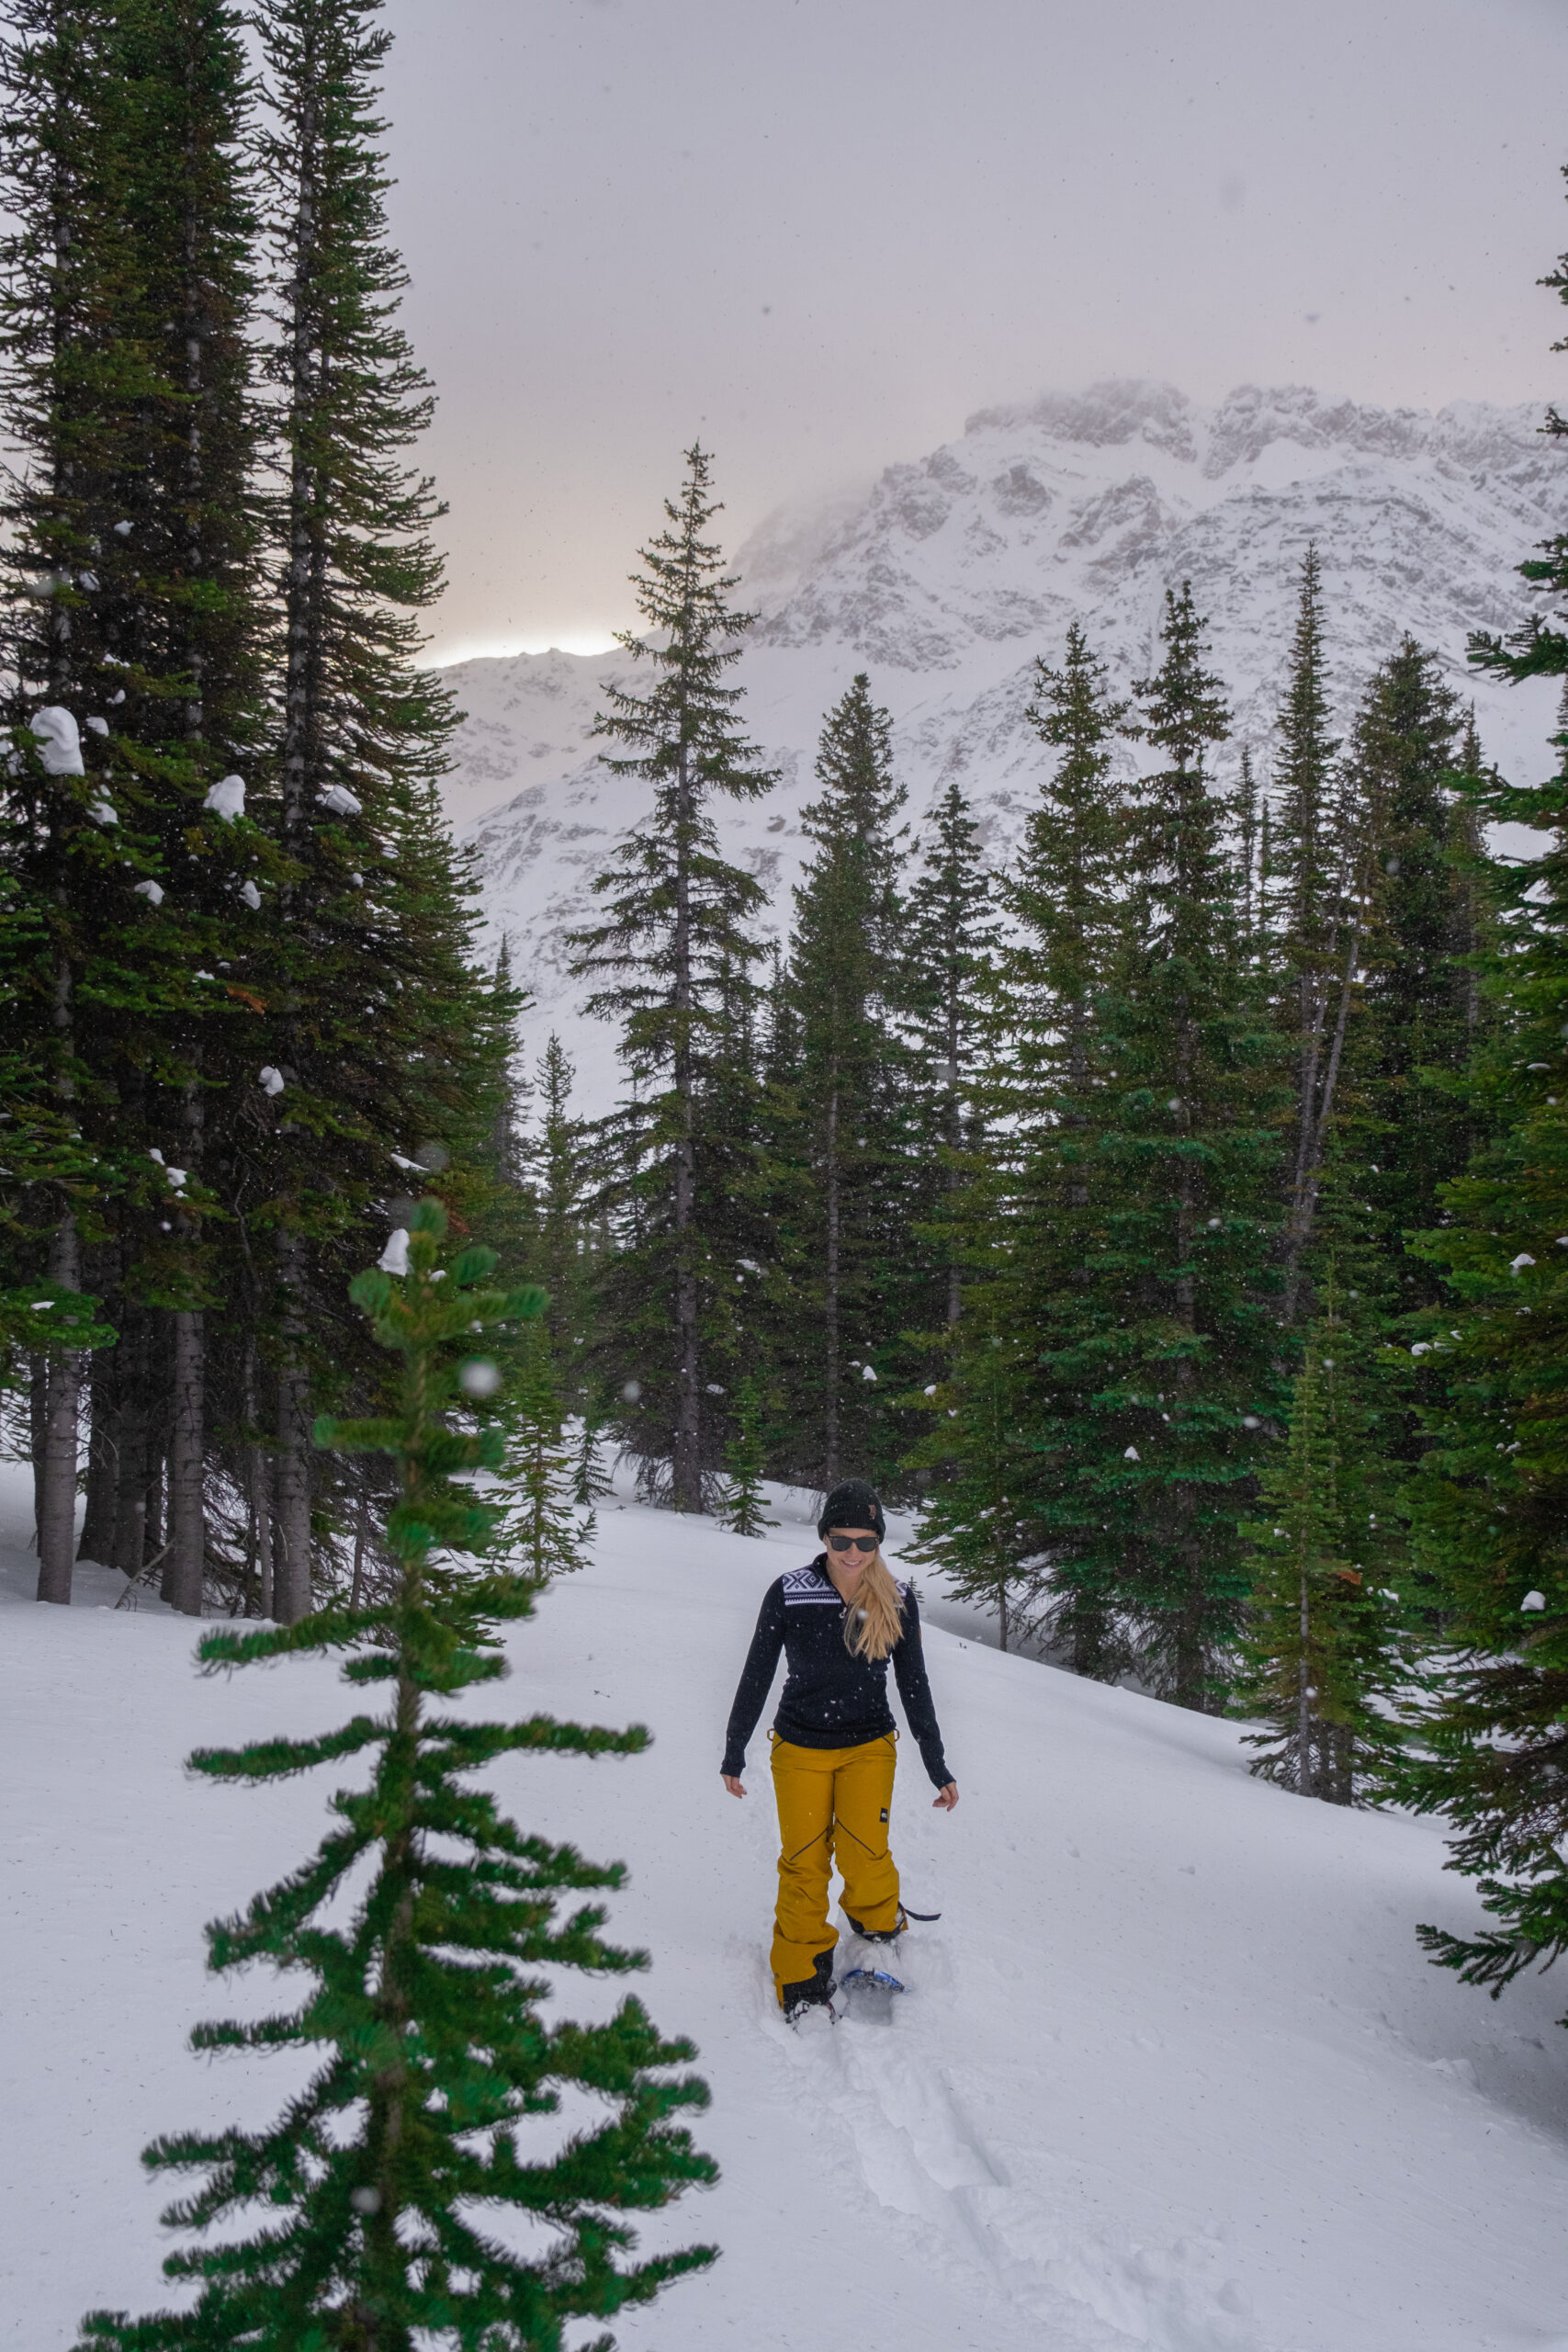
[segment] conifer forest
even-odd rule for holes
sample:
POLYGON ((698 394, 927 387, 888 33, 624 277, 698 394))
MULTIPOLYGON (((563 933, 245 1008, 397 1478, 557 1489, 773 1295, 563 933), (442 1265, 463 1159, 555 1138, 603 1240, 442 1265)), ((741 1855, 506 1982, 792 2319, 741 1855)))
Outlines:
MULTIPOLYGON (((755 618, 726 538, 722 446, 674 449, 632 563, 637 617, 594 733, 629 815, 571 930, 571 978, 616 1046, 619 1099, 591 1116, 564 1045, 536 1015, 441 802, 458 703, 424 649, 443 582, 441 500, 419 456, 435 395, 401 322, 378 0, 8 0, 0 54, 0 1440, 32 1476, 39 1602, 63 1606, 87 1561, 202 1627, 204 1672, 295 1656, 336 1658, 361 1710, 338 1731, 197 1752, 199 1775, 249 1783, 367 1753, 373 1778, 295 1873, 209 1932, 214 1968, 267 1958, 308 1981, 292 2015, 198 2029, 203 2048, 311 2044, 321 2069, 274 2125, 159 2140, 147 2163, 201 2176, 175 2217, 253 2230, 170 2259, 197 2300, 151 2319, 94 2312, 84 2347, 553 2347, 713 2261, 706 2244, 637 2256, 628 2220, 715 2177, 683 2121, 709 2093, 635 1997, 593 2027, 544 2019, 538 1967, 619 1978, 648 1957, 601 1937, 622 1868, 522 1829, 464 1777, 516 1750, 639 1758, 647 1732, 440 1712, 502 1672, 502 1633, 589 1563, 615 1472, 645 1506, 753 1539, 779 1494, 864 1476, 909 1521, 919 1583, 984 1613, 1003 1652, 1240 1726, 1250 1771, 1286 1800, 1435 1815, 1483 1924, 1407 1923, 1437 1965, 1493 1994, 1568 1948, 1568 536, 1517 548, 1520 626, 1469 639, 1476 678, 1562 681, 1561 723, 1530 774, 1503 775, 1434 647, 1406 634, 1345 704, 1330 684, 1340 618, 1314 548, 1292 560, 1283 689, 1267 741, 1243 735, 1194 584, 1171 579, 1145 673, 1123 675, 1078 619, 1032 649, 1034 786, 1015 850, 993 855, 963 775, 915 807, 871 662, 821 712, 801 879, 783 904, 726 851, 718 814, 777 786, 737 675, 755 618), (558 2086, 608 2102, 608 2119, 547 2163, 526 2135, 558 2086), (472 2219, 477 2199, 557 2233, 549 2258, 521 2255, 472 2219)), ((1568 419, 1546 415, 1568 500, 1568 419)))

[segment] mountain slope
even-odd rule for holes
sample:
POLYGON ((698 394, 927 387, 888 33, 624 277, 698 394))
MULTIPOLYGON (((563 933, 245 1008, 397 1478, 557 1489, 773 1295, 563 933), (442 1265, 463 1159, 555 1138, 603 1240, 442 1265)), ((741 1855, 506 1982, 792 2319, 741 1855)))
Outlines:
MULTIPOLYGON (((763 879, 784 928, 803 846, 798 826, 822 716, 861 666, 896 718, 896 752, 916 830, 949 774, 959 774, 998 859, 1007 854, 1034 789, 1042 753, 1023 718, 1035 655, 1057 658, 1067 620, 1077 616, 1122 684, 1152 665, 1166 586, 1190 577, 1235 707, 1235 748, 1250 740, 1265 773, 1302 553, 1315 539, 1322 554, 1332 684, 1346 719, 1362 680, 1406 630, 1438 651, 1453 681, 1476 702, 1487 753, 1521 778, 1540 774, 1553 708, 1549 690, 1510 692, 1466 669, 1466 633, 1514 625, 1528 602, 1514 569, 1530 547, 1562 526, 1568 478, 1534 411, 1456 404, 1435 414, 1357 406, 1303 389, 1241 389, 1210 411, 1161 384, 1113 383, 971 417, 963 436, 918 463, 893 465, 863 501, 777 518, 739 552, 743 594, 763 616, 735 675, 748 689, 747 722, 784 779, 768 800, 719 813, 729 854, 763 879)), ((598 765, 589 732, 605 683, 631 666, 618 652, 469 661, 446 672, 466 710, 447 804, 479 853, 491 932, 511 937, 518 974, 536 991, 536 1035, 558 1026, 580 1059, 587 1103, 601 1108, 615 1088, 612 1038, 581 1018, 564 944, 609 849, 642 815, 642 797, 598 765)))
MULTIPOLYGON (((721 2264, 616 2331, 626 2352, 797 2352, 818 2342, 950 2352, 1568 2352, 1560 2221, 1568 2191, 1568 2052, 1556 1979, 1523 1979, 1495 2006, 1424 1962, 1414 1923, 1473 1916, 1472 1891, 1445 1874, 1434 1825, 1311 1804, 1248 1778, 1236 1730, 932 1630, 930 1671, 963 1801, 938 1815, 912 1750, 900 1760, 894 1825, 908 1899, 943 1917, 908 1943, 911 1991, 886 2030, 852 2018, 825 2038, 794 2037, 778 2022, 765 1971, 775 1841, 763 1734, 753 1739, 745 1803, 726 1797, 716 1776, 724 1718, 762 1586, 815 1547, 785 1496, 785 1522, 759 1541, 633 1507, 604 1509, 594 1566, 555 1589, 515 1639, 502 1707, 651 1725, 654 1748, 626 1763, 513 1758, 495 1776, 504 1804, 528 1826, 632 1866, 612 1931, 654 1954, 643 1991, 660 2025, 693 2033, 714 2098, 699 2135, 724 2167, 720 2187, 648 2228, 649 2243, 716 2239, 721 2264)), ((194 2061, 183 2042, 197 2018, 266 2007, 276 1993, 265 1976, 220 1987, 203 1979, 199 1928, 301 1859, 319 1836, 333 1773, 239 1792, 185 1778, 180 1759, 197 1742, 319 1730, 343 1719, 351 1697, 313 1662, 200 1680, 187 1621, 30 1602, 24 1481, 12 1470, 0 1492, 0 1781, 6 1873, 0 2352, 64 2352, 85 2308, 160 2301, 158 2191, 139 2177, 135 2153, 155 2132, 276 2113, 294 2061, 194 2061)), ((603 2012, 619 1989, 566 1979, 568 2010, 603 2012)))

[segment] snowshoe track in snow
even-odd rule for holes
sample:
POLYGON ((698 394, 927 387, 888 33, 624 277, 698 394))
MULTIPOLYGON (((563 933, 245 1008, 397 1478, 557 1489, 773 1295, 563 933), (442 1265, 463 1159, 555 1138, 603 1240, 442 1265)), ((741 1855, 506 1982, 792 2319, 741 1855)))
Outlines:
MULTIPOLYGON (((1038 2342, 1038 2325, 1048 2326, 1050 2352, 1124 2352, 1134 2345, 1155 2352, 1287 2352, 1258 2333, 1240 2287, 1225 2275, 1224 2248, 1217 2239, 1195 2234, 1167 2246, 1066 2242, 1058 2213, 1070 2199, 1071 2161, 1053 2151, 1051 2204, 1013 2181, 1003 2158, 989 2146, 950 2069, 928 2054, 964 1994, 947 1940, 929 1934, 900 1938, 900 1964, 929 1996, 883 1995, 894 2032, 868 2031, 855 1995, 836 1994, 840 2024, 797 2043, 797 2096, 807 2111, 833 2117, 852 2146, 854 2170, 877 2206, 903 2219, 926 2262, 937 2261, 964 2278, 976 2312, 976 2346, 1008 2341, 987 2332, 998 2321, 997 2301, 1032 2324, 1017 2341, 1038 2342)), ((846 1930, 839 1947, 864 1948, 846 1930)))

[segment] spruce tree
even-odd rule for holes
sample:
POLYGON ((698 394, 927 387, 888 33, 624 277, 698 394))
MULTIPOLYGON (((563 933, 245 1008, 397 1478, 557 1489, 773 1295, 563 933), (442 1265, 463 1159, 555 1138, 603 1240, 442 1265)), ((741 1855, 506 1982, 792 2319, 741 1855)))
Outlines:
POLYGON ((852 1464, 885 1481, 902 1450, 883 1392, 890 1343, 912 1322, 907 1224, 904 1050, 896 1022, 900 987, 900 855, 894 827, 906 796, 892 773, 891 723, 860 673, 824 722, 816 765, 818 797, 803 811, 802 828, 814 846, 795 892, 795 916, 788 986, 797 1040, 794 1084, 800 1113, 800 1147, 809 1181, 796 1195, 792 1224, 796 1324, 782 1374, 801 1429, 795 1476, 825 1489, 852 1464))
POLYGON ((994 910, 991 879, 981 856, 978 827, 957 781, 952 780, 937 803, 922 842, 922 863, 910 884, 901 922, 901 1023, 910 1046, 905 1154, 910 1163, 908 1221, 931 1255, 928 1296, 911 1301, 913 1316, 926 1330, 957 1323, 964 1279, 958 1198, 983 1163, 1000 928, 994 910))
POLYGON ((1361 1004, 1360 970, 1375 832, 1363 794, 1338 765, 1339 742, 1330 735, 1322 613, 1321 570, 1315 547, 1309 547, 1302 567, 1299 605, 1278 729, 1270 833, 1272 890, 1268 904, 1281 1024, 1294 1064, 1294 1098, 1287 1143, 1282 1320, 1292 1324, 1305 1286, 1327 1163, 1334 1148, 1349 1027, 1361 1004))
POLYGON ((605 761, 612 773, 650 786, 653 804, 593 886, 605 900, 604 920, 575 935, 579 971, 602 980, 589 1009, 622 1023, 621 1056, 637 1091, 611 1130, 624 1245, 605 1273, 605 1311, 636 1370, 620 1383, 623 1433, 645 1464, 668 1463, 670 1501, 680 1510, 701 1510, 718 1457, 704 1352, 714 1281, 698 1217, 705 1143, 700 1107, 705 1080, 730 1035, 734 1001, 761 950, 747 923, 766 901, 760 883, 720 856, 710 804, 715 795, 755 798, 775 781, 740 731, 740 690, 723 683, 753 618, 727 601, 736 583, 708 532, 716 515, 708 453, 694 444, 679 500, 666 503, 667 527, 647 545, 634 585, 645 632, 618 640, 653 673, 647 694, 612 687, 596 731, 625 750, 605 761))
POLYGON ((1399 1747, 1394 1707, 1409 1679, 1397 1593, 1383 1583, 1400 1557, 1404 1532, 1360 1398, 1367 1371, 1350 1360, 1356 1336, 1338 1315, 1331 1285, 1324 1312, 1306 1335, 1292 1389, 1284 1442, 1261 1471, 1258 1521, 1242 1524, 1253 1548, 1252 1581, 1232 1712, 1267 1724, 1246 1741, 1263 1751, 1252 1770, 1300 1793, 1347 1805, 1382 1790, 1399 1747))
MULTIPOLYGON (((256 1172, 254 1311, 262 1339, 259 1385, 273 1392, 260 1417, 272 1455, 276 1610, 289 1620, 310 1607, 314 1504, 308 1442, 310 1390, 331 1392, 359 1344, 336 1302, 386 1190, 389 1155, 445 1165, 465 1133, 474 1080, 492 1075, 501 1044, 472 956, 472 884, 455 859, 434 792, 455 714, 449 691, 420 661, 420 615, 439 594, 442 569, 430 533, 442 509, 407 455, 429 421, 433 399, 397 316, 406 274, 387 240, 378 82, 389 41, 376 0, 270 0, 258 21, 268 119, 260 148, 261 196, 275 335, 265 355, 273 481, 264 514, 280 639, 271 741, 276 794, 265 811, 281 862, 246 960, 234 967, 265 1006, 265 1062, 276 1075, 256 1172)), ((375 1371, 361 1356, 353 1368, 362 1390, 375 1371)))
MULTIPOLYGON (((258 624, 251 566, 248 214, 238 153, 245 124, 245 79, 233 16, 210 0, 158 7, 24 8, 5 57, 4 162, 15 225, 6 251, 4 402, 10 435, 31 457, 6 505, 14 594, 3 621, 20 759, 13 762, 5 849, 25 892, 49 910, 50 945, 35 969, 38 1028, 51 1035, 57 1089, 98 1143, 102 1180, 85 1227, 82 1199, 57 1221, 49 1253, 55 1280, 75 1282, 87 1265, 110 1295, 123 1346, 145 1351, 150 1318, 175 1365, 168 1598, 198 1608, 202 1569, 200 1226, 212 1199, 198 1172, 205 1103, 231 1028, 211 971, 220 908, 249 863, 249 850, 203 816, 209 792, 256 739, 258 624)), ((68 1600, 77 1406, 75 1360, 59 1359, 51 1374, 40 1480, 43 1529, 40 1591, 68 1600)), ((95 1374, 95 1408, 115 1385, 95 1374)))
POLYGON ((82 2345, 136 2352, 222 2352, 241 2342, 269 2346, 560 2347, 571 2322, 607 2317, 713 2260, 705 2246, 627 2263, 631 2211, 657 2209, 716 2172, 674 2118, 706 2102, 700 2082, 669 2072, 695 2054, 687 2041, 661 2040, 635 1998, 596 2027, 539 2017, 542 1963, 619 1975, 647 1963, 601 1940, 604 1908, 590 1904, 556 1921, 558 1894, 615 1889, 625 1873, 518 1830, 466 1776, 508 1752, 635 1755, 649 1735, 584 1728, 541 1714, 507 1725, 439 1712, 439 1702, 505 1673, 501 1629, 532 1614, 537 1580, 486 1564, 496 1515, 462 1478, 501 1464, 500 1430, 456 1420, 474 1338, 540 1312, 540 1294, 487 1291, 491 1252, 444 1250, 445 1212, 428 1200, 412 1214, 407 1274, 364 1273, 353 1290, 379 1342, 402 1360, 398 1408, 377 1420, 316 1424, 320 1445, 390 1455, 401 1487, 385 1534, 398 1574, 386 1600, 357 1610, 332 1607, 288 1629, 209 1634, 198 1652, 209 1673, 291 1654, 342 1655, 352 1684, 386 1684, 388 1706, 320 1737, 197 1752, 193 1768, 218 1781, 258 1782, 368 1752, 370 1785, 335 1797, 336 1826, 302 1868, 208 1932, 211 1966, 221 1971, 261 1960, 304 1975, 313 1989, 285 2017, 197 2028, 197 2048, 310 2051, 318 2068, 270 2129, 174 2134, 146 2152, 152 2171, 205 2176, 166 2215, 171 2225, 202 2230, 259 2204, 251 2233, 170 2255, 166 2274, 200 2286, 194 2308, 134 2319, 101 2311, 84 2322, 82 2345), (610 2109, 540 2151, 536 2126, 579 2091, 610 2109), (544 2234, 536 2247, 515 2253, 480 2217, 496 2208, 544 2234), (324 1916, 340 1889, 353 1906, 348 1917, 324 1916))
MULTIPOLYGON (((975 1312, 1006 1364, 1011 1340, 1021 1340, 1015 1409, 998 1418, 1004 1442, 1032 1456, 1028 1497, 1033 1552, 1048 1559, 1057 1620, 1083 1669, 1113 1677, 1132 1662, 1156 1690, 1188 1706, 1220 1706, 1247 1582, 1240 1532, 1274 1389, 1279 1084, 1265 1000, 1237 913, 1239 880, 1225 852, 1231 810, 1208 773, 1208 752, 1227 731, 1220 688, 1202 664, 1202 626, 1187 587, 1168 596, 1160 672, 1142 684, 1145 731, 1162 764, 1141 781, 1124 820, 1126 890, 1117 897, 1111 841, 1077 820, 1094 851, 1096 888, 1056 922, 1045 899, 1043 938, 1072 993, 1087 964, 1077 928, 1089 913, 1103 940, 1061 1064, 1046 1069, 1058 1111, 1022 1169, 1025 1207, 1008 1245, 1026 1266, 1025 1312, 975 1312)), ((1105 752, 1111 724, 1100 684, 1083 665, 1060 690, 1068 757, 1060 789, 1076 796, 1105 752)), ((1018 1479, 998 1476, 997 1488, 1018 1500, 1018 1479)))
POLYGON ((1060 1404, 1046 1366, 1084 1306, 1089 1253, 1100 1245, 1103 1204, 1093 1198, 1106 1084, 1099 1018, 1124 929, 1127 802, 1112 775, 1115 743, 1128 732, 1129 707, 1111 694, 1106 672, 1076 623, 1069 627, 1061 670, 1038 661, 1029 719, 1055 759, 1025 824, 1016 867, 1000 880, 1000 898, 1016 928, 1000 958, 995 1039, 985 1073, 991 1148, 957 1202, 970 1314, 954 1333, 947 1376, 925 1388, 932 1430, 917 1454, 931 1481, 921 1527, 922 1556, 940 1561, 956 1589, 996 1605, 1000 1622, 1047 1614, 1078 1672, 1114 1676, 1129 1660, 1108 1610, 1082 1570, 1080 1514, 1066 1494, 1075 1476, 1055 1437, 1060 1404), (1053 1592, 1049 1580, 1073 1556, 1081 1573, 1053 1592))
MULTIPOLYGON (((1458 1103, 1483 1141, 1467 1171, 1438 1193, 1444 1217, 1417 1238, 1416 1253, 1447 1295, 1417 1345, 1443 1368, 1425 1418, 1427 1446, 1415 1484, 1416 1553, 1439 1594, 1451 1670, 1440 1680, 1400 1792, 1421 1810, 1445 1812, 1456 1826, 1450 1866, 1474 1880, 1495 1925, 1467 1935, 1428 1924, 1419 1933, 1433 1960, 1497 1996, 1515 1975, 1568 1951, 1568 724, 1560 714, 1555 775, 1538 786, 1509 786, 1495 775, 1472 773, 1467 792, 1481 820, 1526 826, 1542 843, 1526 855, 1495 860, 1484 878, 1497 914, 1476 966, 1483 1007, 1467 1093, 1458 1103)), ((1472 660, 1511 684, 1540 676, 1568 679, 1568 537, 1558 536, 1519 570, 1552 607, 1508 640, 1472 639, 1472 660)), ((1547 281, 1568 301, 1568 256, 1547 281)), ((1568 425, 1551 410, 1547 430, 1562 440, 1568 425)))
POLYGON ((537 1131, 523 1156, 534 1187, 536 1218, 534 1266, 547 1293, 546 1325, 558 1375, 570 1396, 584 1376, 583 1351, 590 1336, 592 1269, 587 1125, 570 1110, 575 1067, 555 1034, 550 1035, 536 1068, 537 1131))
POLYGON ((1145 1672, 1178 1703, 1212 1708, 1220 1702, 1247 1580, 1238 1527, 1259 1452, 1255 1431, 1274 1387, 1273 1189, 1279 1160, 1280 1085, 1263 1004, 1236 918, 1237 881, 1225 847, 1229 810, 1208 774, 1207 752, 1229 729, 1219 681, 1202 667, 1203 625, 1187 586, 1168 595, 1161 670, 1139 685, 1146 738, 1165 763, 1142 780, 1131 838, 1134 928, 1121 960, 1111 1017, 1119 1077, 1117 1116, 1104 1146, 1112 1169, 1106 1242, 1124 1316, 1112 1351, 1118 1375, 1099 1385, 1114 1430, 1139 1419, 1143 1442, 1124 1448, 1114 1496, 1130 1541, 1122 1590, 1138 1624, 1145 1672))
POLYGON ((503 1474, 514 1497, 505 1525, 508 1546, 530 1577, 541 1585, 554 1575, 572 1572, 585 1566, 594 1524, 591 1506, 585 1519, 577 1516, 577 1466, 564 1434, 561 1400, 547 1333, 536 1324, 525 1334, 506 1413, 508 1444, 503 1474))
POLYGON ((739 1535, 756 1536, 773 1522, 767 1518, 762 1486, 765 1453, 762 1396, 760 1384, 753 1374, 746 1374, 736 1384, 733 1418, 734 1432, 726 1454, 727 1489, 725 1506, 727 1525, 739 1535))
POLYGON ((1377 843, 1371 874, 1373 900, 1367 955, 1368 1090, 1375 1102, 1376 1131, 1368 1134, 1364 1186, 1383 1254, 1383 1288, 1389 1312, 1405 1314, 1437 1304, 1440 1288, 1427 1266, 1405 1249, 1409 1238, 1435 1222, 1438 1188, 1461 1174, 1472 1145, 1471 1115, 1458 1087, 1472 1048, 1472 979, 1467 960, 1478 945, 1469 884, 1462 867, 1463 832, 1455 827, 1452 783, 1461 727, 1457 698, 1442 681, 1435 657, 1407 638, 1371 682, 1357 716, 1351 743, 1352 785, 1365 804, 1377 843))

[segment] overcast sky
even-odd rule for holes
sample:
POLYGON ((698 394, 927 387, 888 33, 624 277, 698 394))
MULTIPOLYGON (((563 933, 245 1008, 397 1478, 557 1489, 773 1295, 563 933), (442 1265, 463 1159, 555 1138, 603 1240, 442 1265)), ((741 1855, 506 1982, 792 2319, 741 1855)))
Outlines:
POLYGON ((714 450, 730 546, 774 506, 855 481, 954 436, 972 410, 1114 374, 1160 376, 1203 400, 1242 382, 1306 382, 1370 401, 1431 406, 1457 398, 1568 401, 1568 359, 1548 354, 1568 318, 1534 283, 1567 246, 1568 11, 1560 0, 388 0, 394 231, 413 277, 405 315, 441 401, 426 455, 447 500, 451 585, 434 630, 438 655, 599 644, 633 616, 625 576, 694 434, 714 450))

